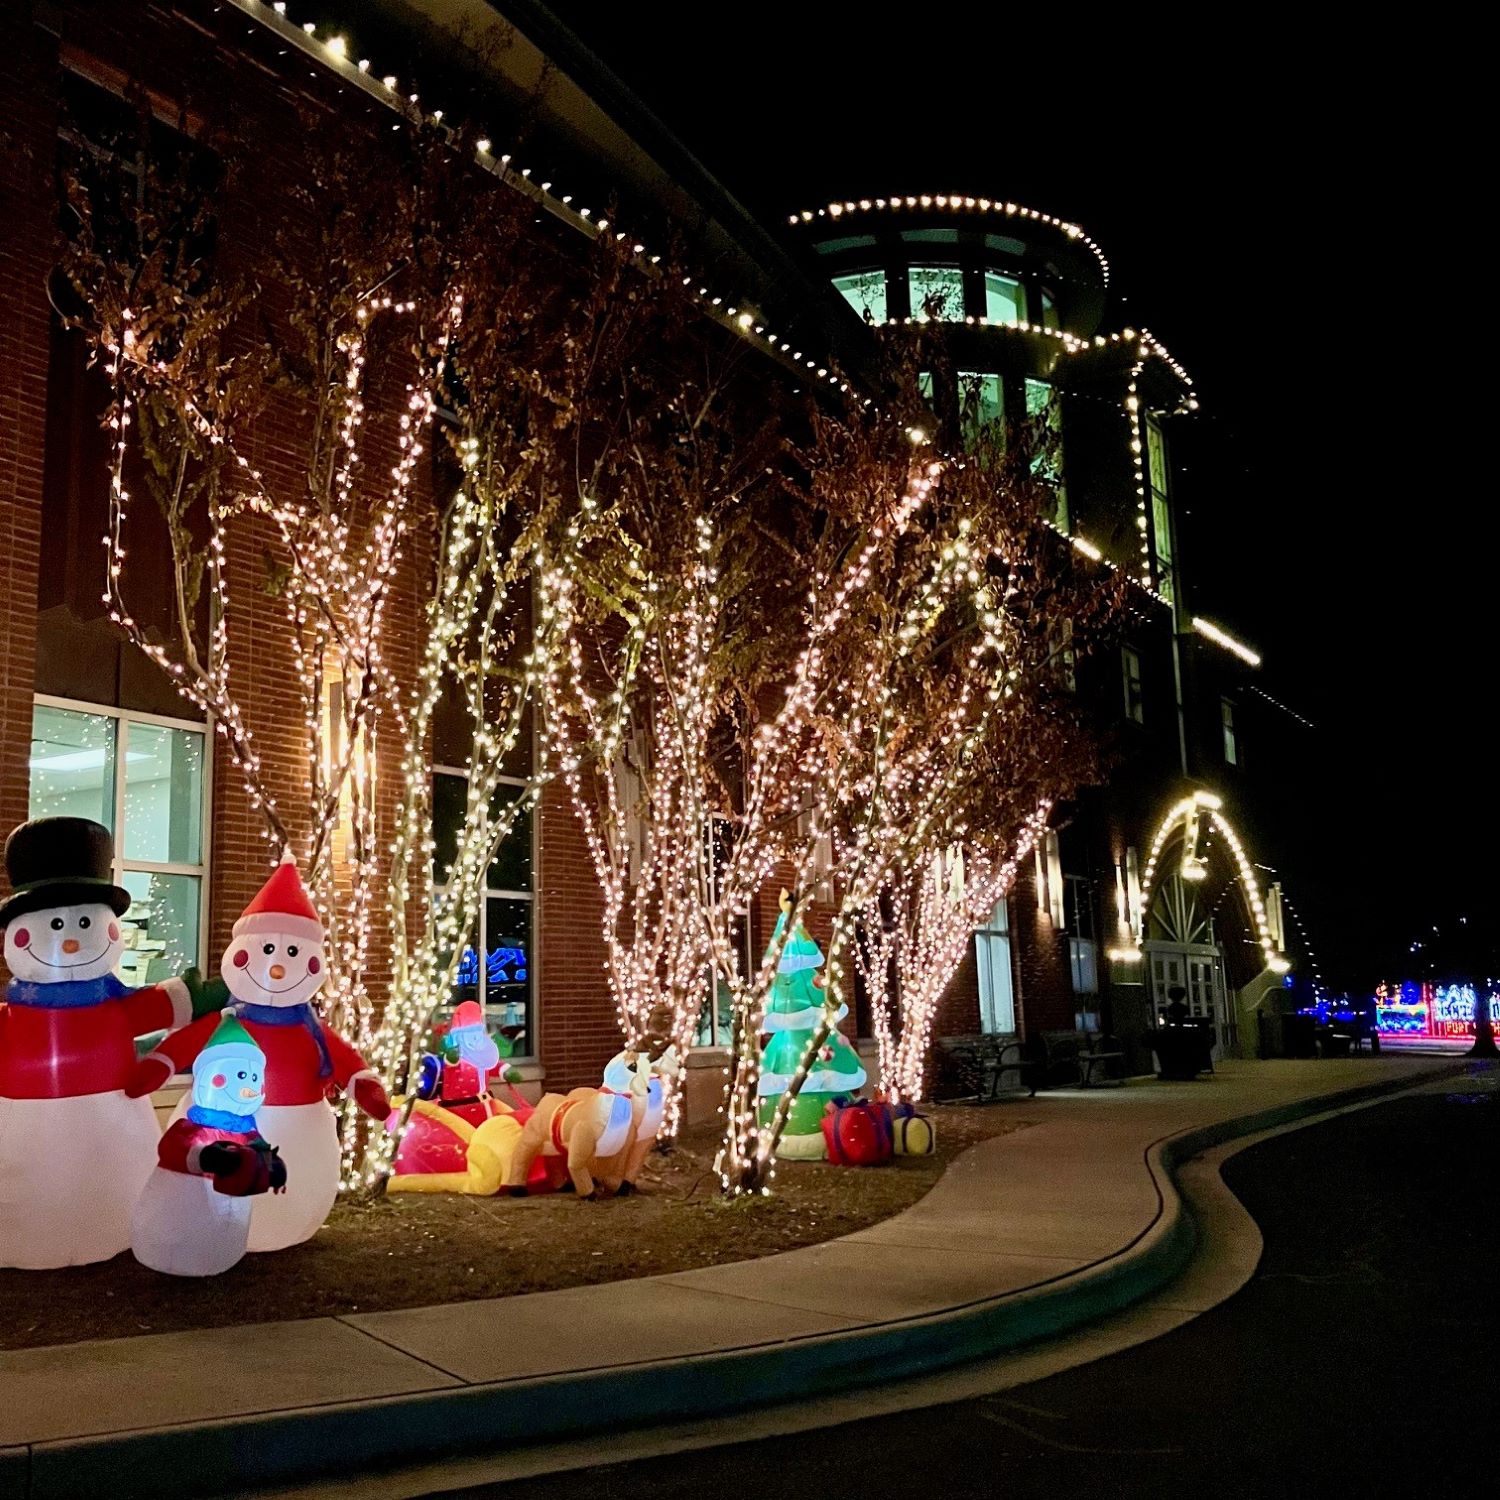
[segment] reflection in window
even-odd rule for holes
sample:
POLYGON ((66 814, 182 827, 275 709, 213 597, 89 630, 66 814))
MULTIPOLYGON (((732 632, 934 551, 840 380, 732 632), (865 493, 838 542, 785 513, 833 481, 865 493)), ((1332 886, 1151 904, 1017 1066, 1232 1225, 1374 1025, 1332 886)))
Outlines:
POLYGON ((34 706, 30 763, 29 817, 71 815, 101 823, 116 839, 113 878, 131 894, 132 903, 120 922, 127 942, 120 975, 132 986, 159 982, 201 962, 200 944, 207 873, 204 821, 208 746, 204 729, 107 709, 38 701, 34 706))
MULTIPOLYGON (((534 953, 533 822, 531 809, 521 811, 489 864, 473 930, 460 955, 452 993, 453 1005, 469 999, 481 1004, 504 1057, 535 1056, 534 1006, 535 984, 532 959, 534 953)), ((468 777, 461 769, 435 769, 432 780, 434 900, 440 902, 450 896, 448 883, 468 805, 468 777)), ((507 806, 525 794, 524 782, 502 782, 496 790, 491 810, 507 806)))
POLYGON ((1019 280, 986 270, 984 274, 986 317, 991 324, 1015 324, 1025 321, 1025 299, 1024 290, 1019 280))
POLYGON ((975 932, 975 943, 980 1009, 980 1029, 987 1034, 1012 1035, 1016 1029, 1007 902, 1002 896, 986 925, 975 932))
POLYGON ((860 316, 871 322, 882 323, 887 319, 887 299, 885 275, 883 271, 876 270, 833 277, 833 285, 860 316))
POLYGON ((1003 380, 998 374, 960 371, 958 375, 961 420, 966 444, 971 443, 980 432, 993 432, 1003 439, 1004 431, 999 426, 1004 416, 1003 380))
POLYGON ((1065 532, 1071 531, 1069 510, 1064 475, 1062 418, 1061 403, 1056 391, 1049 382, 1028 377, 1025 381, 1026 413, 1035 450, 1030 470, 1051 489, 1055 497, 1054 521, 1065 532))
POLYGON ((1146 425, 1147 468, 1151 496, 1151 525, 1158 591, 1170 602, 1175 598, 1175 575, 1174 571, 1167 457, 1162 430, 1154 418, 1147 418, 1146 425))
POLYGON ((962 270, 954 267, 912 266, 908 272, 909 307, 912 318, 917 321, 926 321, 931 317, 944 321, 962 321, 965 315, 963 280, 962 270))

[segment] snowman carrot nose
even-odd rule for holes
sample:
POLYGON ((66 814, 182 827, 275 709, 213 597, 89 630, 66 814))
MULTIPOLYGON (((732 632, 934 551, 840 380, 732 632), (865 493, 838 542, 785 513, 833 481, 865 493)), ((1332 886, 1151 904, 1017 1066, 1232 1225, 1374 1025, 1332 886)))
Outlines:
POLYGON ((79 950, 80 944, 76 939, 69 938, 64 940, 61 945, 62 951, 66 954, 74 954, 79 950))
POLYGON ((282 965, 276 964, 270 967, 268 972, 271 979, 279 980, 285 977, 285 970, 282 965))

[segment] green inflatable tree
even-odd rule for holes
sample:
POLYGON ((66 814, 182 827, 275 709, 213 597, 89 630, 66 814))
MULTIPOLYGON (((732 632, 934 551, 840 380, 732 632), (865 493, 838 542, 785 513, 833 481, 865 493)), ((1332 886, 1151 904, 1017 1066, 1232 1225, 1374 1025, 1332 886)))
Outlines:
MULTIPOLYGON (((759 1088, 759 1116, 763 1126, 771 1120, 823 1018, 824 995, 818 970, 825 958, 799 918, 781 954, 771 999, 764 1020, 764 1030, 771 1034, 762 1055, 759 1088)), ((784 1158, 814 1160, 826 1156, 822 1122, 827 1103, 834 1098, 851 1096, 865 1084, 867 1075, 855 1050, 837 1030, 837 1024, 847 1013, 847 1006, 841 1006, 834 1018, 835 1025, 825 1039, 789 1111, 778 1154, 784 1158)), ((768 952, 780 939, 788 919, 791 899, 783 892, 782 907, 768 952)))

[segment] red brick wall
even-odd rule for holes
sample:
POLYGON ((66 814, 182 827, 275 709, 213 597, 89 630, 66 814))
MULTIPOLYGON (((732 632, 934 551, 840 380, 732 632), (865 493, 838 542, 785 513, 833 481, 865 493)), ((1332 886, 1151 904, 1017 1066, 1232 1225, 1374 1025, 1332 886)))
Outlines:
POLYGON ((0 222, 5 226, 0 236, 0 348, 0 837, 27 817, 39 565, 49 317, 46 282, 53 260, 53 175, 56 145, 56 110, 49 78, 50 37, 32 27, 23 7, 0 6, 0 222))
POLYGON ((1034 1037, 1043 1030, 1073 1030, 1075 1017, 1075 999, 1073 995, 1066 934, 1055 929, 1048 915, 1038 910, 1033 866, 1024 863, 1010 898, 1010 920, 1018 1021, 1023 1036, 1034 1037))

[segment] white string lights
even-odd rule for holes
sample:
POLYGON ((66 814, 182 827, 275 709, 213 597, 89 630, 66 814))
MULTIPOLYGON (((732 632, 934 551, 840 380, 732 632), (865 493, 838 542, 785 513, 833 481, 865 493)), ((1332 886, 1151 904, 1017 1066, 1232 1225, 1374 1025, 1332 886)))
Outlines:
POLYGON ((1262 657, 1251 648, 1233 637, 1212 622, 1195 615, 1191 623, 1197 633, 1238 658, 1251 668, 1259 668, 1262 664, 1262 657))
POLYGON ((1153 892, 1166 843, 1180 827, 1184 835, 1185 859, 1198 860, 1197 851, 1186 843, 1187 834, 1202 820, 1223 837, 1230 850, 1266 967, 1274 973, 1286 973, 1291 965, 1276 946, 1255 869, 1236 830, 1222 814, 1222 800, 1215 794, 1200 790, 1176 803, 1162 820, 1152 841, 1146 865, 1142 874, 1140 904, 1132 949, 1112 950, 1110 956, 1119 961, 1135 961, 1140 959, 1153 892))
POLYGON ((857 965, 870 999, 878 1054, 880 1090, 891 1102, 918 1101, 923 1097, 933 1026, 943 998, 975 935, 1013 885, 1018 868, 1030 854, 1047 823, 1051 804, 1045 803, 1028 818, 1012 853, 1004 859, 994 859, 972 845, 956 844, 933 853, 930 867, 917 858, 892 872, 878 896, 867 904, 854 946, 857 965))

